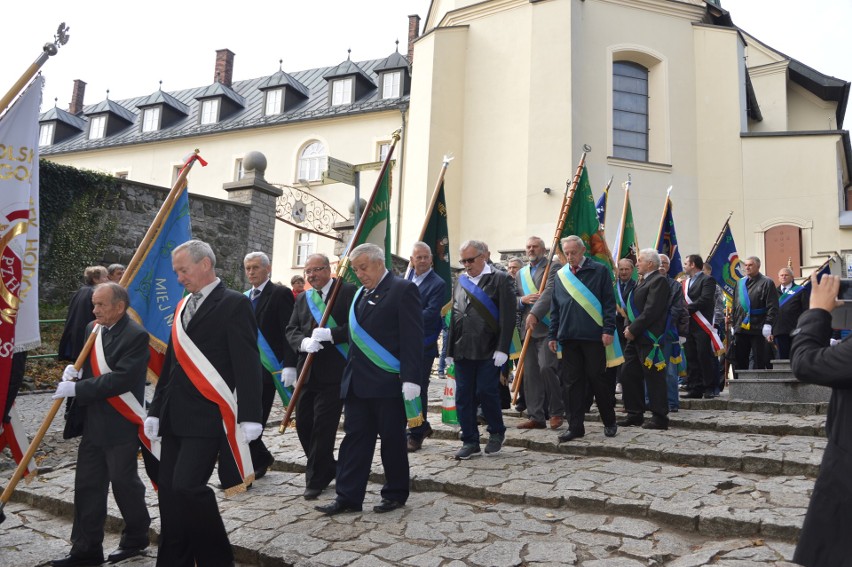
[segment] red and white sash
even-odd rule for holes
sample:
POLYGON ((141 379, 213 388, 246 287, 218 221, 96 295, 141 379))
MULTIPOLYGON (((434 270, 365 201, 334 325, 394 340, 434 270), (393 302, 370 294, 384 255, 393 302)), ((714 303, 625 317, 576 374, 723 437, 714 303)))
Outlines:
POLYGON ((244 484, 250 484, 254 479, 254 471, 248 445, 238 427, 237 418, 237 402, 236 393, 231 391, 223 378, 187 334, 182 323, 182 315, 189 295, 182 299, 177 308, 171 334, 172 342, 177 360, 188 377, 201 394, 219 407, 228 443, 244 484))
MULTIPOLYGON (((16 405, 13 404, 9 412, 10 422, 2 424, 3 428, 2 434, 0 434, 0 451, 4 448, 8 446, 16 463, 19 465, 29 445, 29 441, 25 433, 25 429, 17 410, 16 405)), ((31 474, 36 472, 37 468, 34 459, 30 459, 24 472, 24 476, 28 481, 32 478, 31 474)))
MULTIPOLYGON (((714 327, 700 311, 697 310, 690 315, 696 322, 702 330, 709 335, 714 353, 718 356, 725 352, 724 346, 714 327)), ((688 296, 688 288, 691 277, 682 282, 683 291, 686 303, 691 304, 695 302, 688 296)))
MULTIPOLYGON (((150 441, 144 432, 144 424, 147 414, 135 396, 130 392, 126 392, 120 395, 107 398, 107 402, 126 419, 137 427, 139 439, 147 450, 158 460, 160 459, 160 441, 150 441)), ((97 377, 112 372, 106 360, 103 348, 102 326, 97 325, 97 334, 94 346, 91 351, 90 360, 93 376, 97 377)))

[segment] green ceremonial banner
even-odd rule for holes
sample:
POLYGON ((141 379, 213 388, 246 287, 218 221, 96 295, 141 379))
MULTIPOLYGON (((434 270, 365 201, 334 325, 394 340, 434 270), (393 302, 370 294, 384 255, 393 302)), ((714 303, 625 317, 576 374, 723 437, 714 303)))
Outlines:
MULTIPOLYGON (((639 247, 636 235, 634 222, 629 197, 629 189, 625 194, 625 202, 621 225, 619 227, 616 240, 616 251, 617 257, 613 260, 619 260, 625 258, 630 259, 636 267, 637 263, 639 247)), ((639 273, 634 269, 633 280, 637 279, 639 273)))
MULTIPOLYGON (((363 226, 358 240, 351 243, 349 249, 349 253, 360 244, 371 243, 381 247, 385 253, 385 264, 388 270, 392 269, 390 247, 391 238, 390 229, 390 169, 388 166, 378 186, 370 208, 363 212, 363 226)), ((361 283, 355 275, 354 270, 350 267, 346 273, 345 280, 360 287, 361 283)))
POLYGON ((587 170, 584 165, 580 180, 573 197, 560 238, 572 235, 578 235, 586 245, 586 256, 606 265, 613 272, 613 260, 606 245, 605 238, 598 219, 597 209, 588 177, 587 170))
POLYGON ((438 190, 438 195, 433 208, 429 213, 422 240, 429 245, 433 254, 433 269, 446 283, 443 304, 449 307, 451 300, 453 284, 451 270, 447 218, 447 212, 443 180, 438 190))

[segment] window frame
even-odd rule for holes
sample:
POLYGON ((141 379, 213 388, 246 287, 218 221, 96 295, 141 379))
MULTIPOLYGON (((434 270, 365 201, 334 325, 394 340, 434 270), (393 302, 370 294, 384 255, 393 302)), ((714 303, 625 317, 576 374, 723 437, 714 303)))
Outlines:
POLYGON ((649 70, 641 64, 627 60, 614 60, 612 64, 613 85, 612 90, 612 156, 617 158, 643 162, 649 161, 649 137, 650 128, 649 105, 649 70), (644 129, 633 127, 628 123, 632 120, 640 122, 644 121, 644 129), (621 89, 619 84, 624 85, 621 89))
POLYGON ((100 115, 92 116, 89 121, 89 133, 88 140, 98 140, 106 137, 107 116, 101 113, 100 115))
POLYGON ((161 106, 154 106, 152 107, 144 108, 142 115, 142 126, 141 131, 144 133, 155 132, 160 130, 162 111, 161 106))
POLYGON ((315 234, 309 231, 296 231, 294 239, 294 253, 293 257, 294 267, 299 268, 304 267, 308 257, 316 251, 316 239, 315 234), (302 240, 302 236, 306 238, 306 240, 302 240))
POLYGON ((264 92, 264 116, 273 116, 283 114, 284 89, 282 86, 281 88, 269 89, 264 92), (274 103, 274 108, 270 112, 270 106, 271 102, 274 103))
POLYGON ((305 144, 299 152, 297 168, 297 181, 316 182, 322 181, 322 173, 326 168, 328 151, 324 143, 318 140, 314 139, 305 144), (310 149, 317 145, 321 151, 314 152, 312 155, 306 155, 310 149))
POLYGON ((219 118, 221 105, 221 102, 218 97, 202 100, 201 103, 201 107, 199 110, 199 123, 202 125, 215 124, 219 122, 219 118))
POLYGON ((398 98, 401 96, 402 90, 402 70, 395 70, 382 73, 382 99, 384 100, 398 98), (387 93, 389 89, 391 92, 387 93))
POLYGON ((54 143, 55 135, 55 122, 46 122, 40 125, 39 132, 39 139, 38 143, 39 147, 52 145, 54 143))
POLYGON ((339 106, 352 104, 354 92, 354 77, 347 77, 339 79, 335 79, 331 81, 331 97, 330 102, 331 106, 339 106), (338 87, 343 87, 345 85, 347 88, 343 90, 338 90, 338 87))

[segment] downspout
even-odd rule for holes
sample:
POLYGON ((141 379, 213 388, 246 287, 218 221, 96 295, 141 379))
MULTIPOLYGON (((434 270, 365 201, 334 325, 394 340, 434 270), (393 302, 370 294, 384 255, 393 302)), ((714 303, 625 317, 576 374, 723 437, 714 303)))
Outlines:
POLYGON ((401 123, 400 132, 402 143, 399 155, 399 194, 397 216, 396 227, 397 225, 397 234, 396 243, 397 255, 404 257, 406 256, 400 253, 401 247, 401 226, 404 196, 404 163, 405 149, 407 144, 406 133, 406 112, 408 108, 408 103, 402 102, 398 107, 401 114, 401 123))

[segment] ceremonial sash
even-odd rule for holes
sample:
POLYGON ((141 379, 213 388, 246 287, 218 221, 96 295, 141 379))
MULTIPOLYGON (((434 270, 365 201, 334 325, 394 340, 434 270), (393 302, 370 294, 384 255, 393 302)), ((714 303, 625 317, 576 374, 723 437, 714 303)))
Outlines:
MULTIPOLYGON (((283 366, 277 357, 266 339, 258 327, 258 336, 257 343, 262 365, 271 375, 274 386, 282 401, 284 407, 287 407, 292 396, 293 388, 284 386, 282 379, 282 374, 283 366)), ((252 290, 248 290, 243 294, 251 299, 250 295, 252 290)))
MULTIPOLYGON (((106 401, 123 417, 137 428, 138 436, 146 450, 158 460, 160 459, 160 442, 148 439, 144 432, 144 424, 147 414, 135 396, 129 391, 117 396, 108 397, 106 401)), ((107 363, 103 347, 103 327, 98 325, 97 333, 94 345, 90 353, 89 361, 94 379, 105 374, 113 372, 107 363)))
MULTIPOLYGON (((0 452, 3 448, 8 447, 17 465, 19 465, 29 445, 28 439, 25 433, 25 429, 15 404, 13 404, 9 412, 10 423, 2 423, 3 430, 0 436, 0 452)), ((27 480, 27 482, 31 481, 37 471, 37 467, 34 459, 30 459, 24 472, 24 476, 27 480)))
MULTIPOLYGON (((600 301, 573 272, 570 265, 567 264, 557 272, 560 282, 575 302, 582 307, 598 326, 603 327, 603 313, 600 301)), ((611 345, 606 346, 606 353, 607 367, 618 366, 624 362, 623 354, 617 333, 613 333, 613 341, 611 345)))
MULTIPOLYGON (((313 318, 319 327, 324 312, 326 308, 326 302, 312 289, 306 290, 307 296, 307 304, 313 318)), ((349 345, 344 343, 342 344, 333 345, 345 360, 348 356, 349 345)), ((330 313, 326 326, 332 328, 340 326, 330 313)))
MULTIPOLYGON (((659 372, 666 368, 666 361, 660 343, 662 336, 658 337, 652 333, 647 328, 644 334, 652 343, 652 349, 646 357, 644 363, 647 368, 656 368, 659 372)), ((627 304, 627 313, 629 322, 632 323, 639 314, 636 310, 634 294, 635 290, 629 296, 627 304)), ((667 315, 666 327, 668 327, 668 317, 667 315)))
POLYGON ((473 307, 493 332, 499 335, 500 331, 499 324, 499 308, 484 291, 477 285, 473 283, 467 275, 461 274, 458 279, 459 283, 467 295, 473 307))
MULTIPOLYGON (((357 292, 350 307, 349 316, 349 330, 352 343, 375 365, 386 372, 400 374, 400 361, 391 353, 380 344, 359 324, 354 310, 364 291, 363 285, 357 292)), ((409 427, 416 427, 423 424, 422 409, 422 403, 419 396, 412 400, 403 400, 405 407, 406 417, 409 423, 409 427)))
POLYGON ((182 324, 182 315, 189 296, 185 296, 180 302, 176 311, 175 322, 172 326, 172 342, 177 360, 189 379, 204 397, 218 406, 222 417, 223 426, 229 447, 243 483, 235 487, 226 487, 226 496, 244 490, 246 486, 254 480, 254 470, 248 446, 242 433, 237 426, 237 401, 236 397, 218 371, 188 336, 182 324))
POLYGON ((784 305, 788 301, 794 297, 804 289, 804 286, 793 284, 792 289, 783 293, 779 299, 779 307, 784 305))
MULTIPOLYGON (((698 325, 710 338, 714 353, 718 356, 722 354, 725 350, 723 344, 714 327, 700 311, 697 310, 690 316, 695 320, 698 325)), ((688 279, 682 283, 685 300, 688 305, 695 302, 688 295, 688 279)))
POLYGON ((750 330, 750 323, 751 315, 760 315, 766 313, 766 308, 755 309, 751 309, 750 300, 746 284, 749 277, 743 277, 737 282, 738 290, 738 301, 744 313, 744 317, 740 327, 745 330, 750 330))
MULTIPOLYGON (((520 279, 522 290, 524 295, 527 295, 540 292, 536 285, 532 276, 530 265, 526 265, 520 271, 520 279)), ((550 324, 550 320, 549 315, 545 315, 540 322, 549 328, 550 324)))

